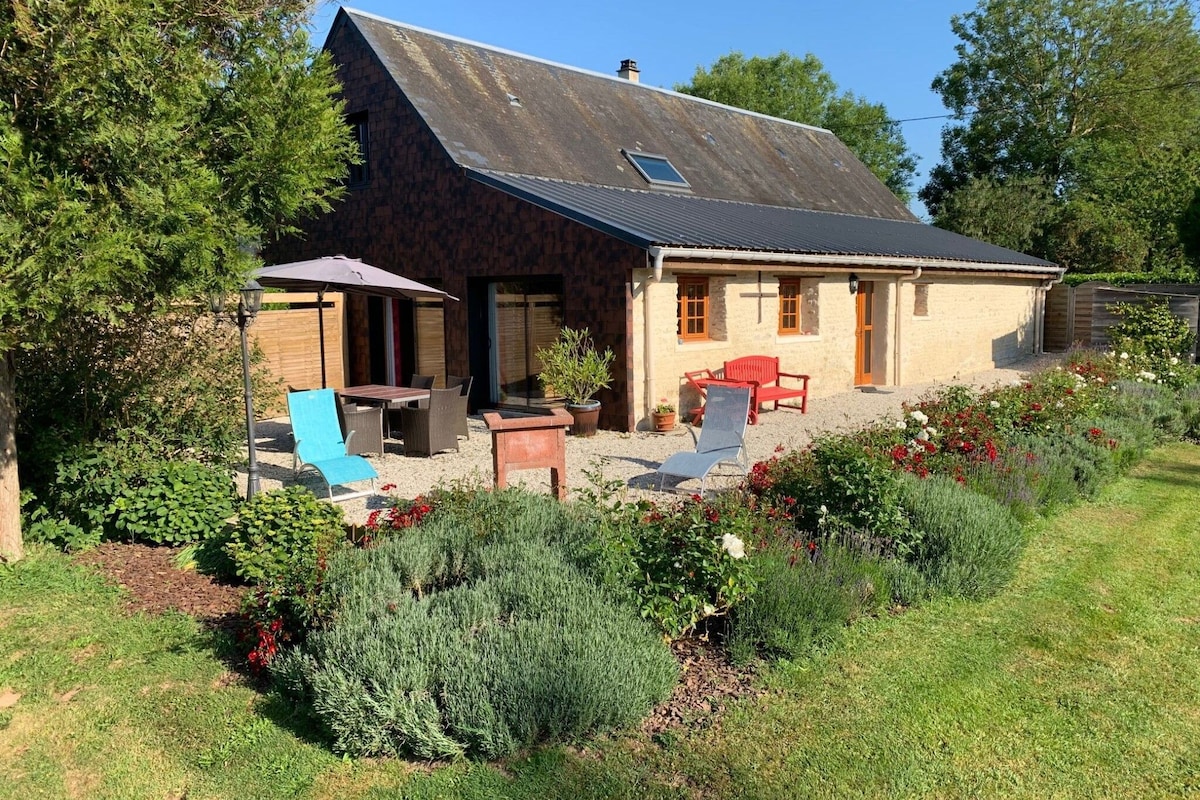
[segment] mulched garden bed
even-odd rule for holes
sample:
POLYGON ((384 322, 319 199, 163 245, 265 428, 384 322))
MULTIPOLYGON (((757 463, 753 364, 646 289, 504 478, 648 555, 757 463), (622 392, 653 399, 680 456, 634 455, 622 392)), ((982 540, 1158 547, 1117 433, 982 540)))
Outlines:
POLYGON ((246 587, 228 584, 194 569, 180 570, 173 561, 182 548, 113 542, 107 542, 75 556, 75 562, 94 567, 111 581, 128 591, 126 606, 131 613, 161 614, 169 610, 175 610, 194 617, 207 624, 213 624, 234 614, 239 610, 246 587))
MULTIPOLYGON (((229 627, 236 619, 246 587, 228 584, 194 569, 180 570, 173 561, 182 548, 110 542, 75 555, 75 562, 93 567, 128 593, 126 607, 130 613, 159 614, 174 610, 194 617, 210 628, 229 627)), ((670 647, 680 664, 681 677, 670 699, 656 708, 642 723, 641 730, 652 735, 675 729, 708 727, 715 721, 718 713, 736 698, 761 695, 763 691, 754 686, 754 670, 731 665, 721 647, 699 637, 674 641, 670 647)))

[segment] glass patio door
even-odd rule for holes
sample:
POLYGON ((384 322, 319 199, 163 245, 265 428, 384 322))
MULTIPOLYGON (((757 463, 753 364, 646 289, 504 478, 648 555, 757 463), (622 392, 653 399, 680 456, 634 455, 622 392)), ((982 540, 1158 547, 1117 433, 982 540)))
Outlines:
POLYGON ((489 302, 491 402, 498 405, 515 406, 545 405, 548 401, 537 377, 543 367, 536 357, 536 352, 557 340, 562 327, 563 285, 560 277, 497 282, 489 284, 489 302))

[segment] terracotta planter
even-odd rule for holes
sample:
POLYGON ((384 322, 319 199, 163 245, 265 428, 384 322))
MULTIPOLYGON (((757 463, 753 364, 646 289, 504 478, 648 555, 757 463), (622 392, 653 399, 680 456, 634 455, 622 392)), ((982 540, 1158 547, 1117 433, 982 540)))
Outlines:
POLYGON ((567 404, 566 408, 574 420, 570 431, 573 436, 586 437, 594 436, 597 430, 600 404, 597 400, 582 405, 567 404))
POLYGON ((509 411, 489 411, 482 415, 492 437, 493 468, 496 488, 506 488, 508 473, 512 471, 549 467, 552 491, 559 500, 566 500, 565 429, 572 423, 572 418, 560 409, 554 409, 550 415, 532 415, 509 411))
POLYGON ((666 432, 674 429, 676 420, 676 412, 652 412, 652 419, 655 432, 666 432))

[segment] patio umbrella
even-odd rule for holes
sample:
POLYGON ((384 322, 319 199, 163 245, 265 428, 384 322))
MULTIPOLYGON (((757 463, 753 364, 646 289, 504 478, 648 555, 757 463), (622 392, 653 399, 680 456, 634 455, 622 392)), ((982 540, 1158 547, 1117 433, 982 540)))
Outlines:
POLYGON ((322 379, 322 387, 326 387, 326 376, 323 313, 323 298, 326 291, 395 298, 427 298, 458 299, 442 291, 358 260, 339 255, 263 267, 253 272, 253 278, 264 287, 316 292, 318 296, 319 330, 322 379))

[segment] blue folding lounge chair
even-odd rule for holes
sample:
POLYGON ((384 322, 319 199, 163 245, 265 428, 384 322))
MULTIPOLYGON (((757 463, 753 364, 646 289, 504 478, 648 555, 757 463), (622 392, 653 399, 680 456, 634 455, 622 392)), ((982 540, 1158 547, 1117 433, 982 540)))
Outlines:
POLYGON ((327 484, 330 501, 339 501, 373 494, 377 473, 370 463, 358 455, 348 455, 337 415, 334 389, 321 389, 288 393, 287 399, 295 443, 296 472, 300 472, 310 467, 316 470, 327 484), (370 479, 372 489, 334 496, 333 487, 370 479))
POLYGON ((661 491, 665 475, 699 479, 701 483, 700 495, 704 495, 707 474, 720 463, 733 463, 744 475, 747 471, 744 441, 752 387, 744 385, 729 385, 709 383, 706 390, 707 394, 700 437, 696 438, 694 429, 688 428, 695 441, 695 451, 678 453, 671 456, 658 468, 661 491))

